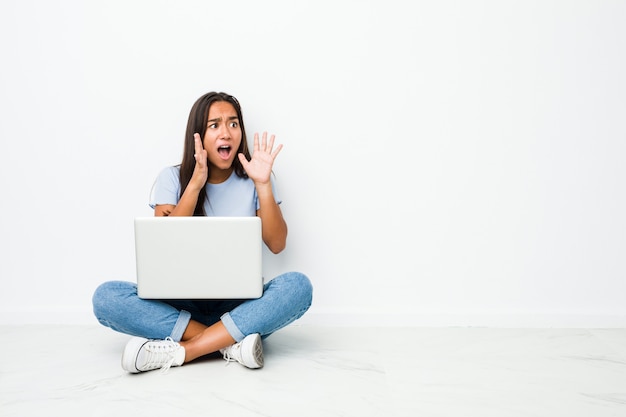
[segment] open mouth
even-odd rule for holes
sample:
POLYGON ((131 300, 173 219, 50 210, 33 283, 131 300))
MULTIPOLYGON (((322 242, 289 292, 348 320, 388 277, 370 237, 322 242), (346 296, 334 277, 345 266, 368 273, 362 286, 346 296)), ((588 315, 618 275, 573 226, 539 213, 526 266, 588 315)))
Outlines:
POLYGON ((222 159, 227 159, 230 157, 232 149, 231 146, 227 145, 223 145, 219 147, 218 148, 218 153, 222 159))

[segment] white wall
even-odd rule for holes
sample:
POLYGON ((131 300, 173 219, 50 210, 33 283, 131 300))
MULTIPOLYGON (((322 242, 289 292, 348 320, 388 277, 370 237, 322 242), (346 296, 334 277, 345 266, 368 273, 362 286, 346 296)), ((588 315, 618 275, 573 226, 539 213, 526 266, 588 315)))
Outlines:
POLYGON ((0 179, 1 183, 0 248, 0 322, 92 322, 90 297, 97 284, 110 279, 134 280, 132 217, 152 214, 146 203, 153 180, 162 167, 179 162, 187 115, 195 99, 209 90, 227 91, 241 100, 248 132, 270 130, 284 146, 275 166, 285 216, 290 226, 288 250, 266 262, 266 275, 295 269, 307 273, 315 284, 315 304, 302 322, 364 324, 543 326, 626 326, 626 235, 624 182, 626 146, 626 3, 617 1, 229 1, 0 1, 0 179))

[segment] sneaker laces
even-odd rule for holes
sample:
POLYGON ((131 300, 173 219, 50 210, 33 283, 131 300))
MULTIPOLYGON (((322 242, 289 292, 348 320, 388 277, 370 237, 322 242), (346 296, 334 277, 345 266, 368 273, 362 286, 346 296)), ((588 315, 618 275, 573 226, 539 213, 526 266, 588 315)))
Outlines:
POLYGON ((231 354, 231 350, 239 350, 240 348, 240 343, 236 343, 228 347, 223 350, 223 358, 226 362, 226 366, 227 366, 232 362, 240 362, 238 358, 233 354, 231 354))
POLYGON ((181 346, 170 337, 168 337, 161 341, 151 341, 146 344, 145 349, 147 356, 145 359, 145 367, 148 369, 152 369, 161 368, 161 373, 166 373, 171 367, 175 359, 175 353, 181 346))

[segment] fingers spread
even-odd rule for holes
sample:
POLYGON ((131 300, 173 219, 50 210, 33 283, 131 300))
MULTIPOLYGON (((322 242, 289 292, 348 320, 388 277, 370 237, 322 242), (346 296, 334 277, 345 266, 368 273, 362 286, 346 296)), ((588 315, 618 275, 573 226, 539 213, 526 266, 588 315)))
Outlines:
POLYGON ((275 136, 276 135, 271 135, 267 148, 267 151, 271 153, 274 144, 275 136))
POLYGON ((257 151, 265 152, 269 153, 273 158, 279 153, 282 148, 282 145, 280 145, 273 151, 275 140, 275 135, 270 135, 268 140, 268 132, 263 132, 260 140, 259 137, 259 133, 254 133, 254 150, 257 151))
POLYGON ((243 153, 239 153, 238 156, 239 159, 241 163, 245 170, 248 165, 249 165, 249 161, 248 161, 243 153))
POLYGON ((281 150, 283 147, 282 143, 281 145, 280 143, 276 148, 271 154, 273 158, 275 158, 281 150))

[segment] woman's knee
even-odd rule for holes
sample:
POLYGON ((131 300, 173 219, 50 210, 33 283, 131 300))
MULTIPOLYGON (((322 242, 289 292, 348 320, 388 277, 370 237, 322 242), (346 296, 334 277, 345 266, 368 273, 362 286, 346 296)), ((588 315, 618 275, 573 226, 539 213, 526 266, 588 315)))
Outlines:
POLYGON ((128 296, 136 293, 136 286, 134 283, 122 281, 109 281, 101 284, 96 288, 92 297, 92 303, 95 316, 99 319, 109 315, 112 312, 119 310, 119 302, 128 296))
POLYGON ((312 304, 313 289, 312 284, 309 278, 305 274, 298 272, 289 272, 280 276, 281 280, 282 280, 281 285, 285 287, 285 291, 290 295, 293 301, 297 301, 302 304, 306 305, 306 309, 312 304))

